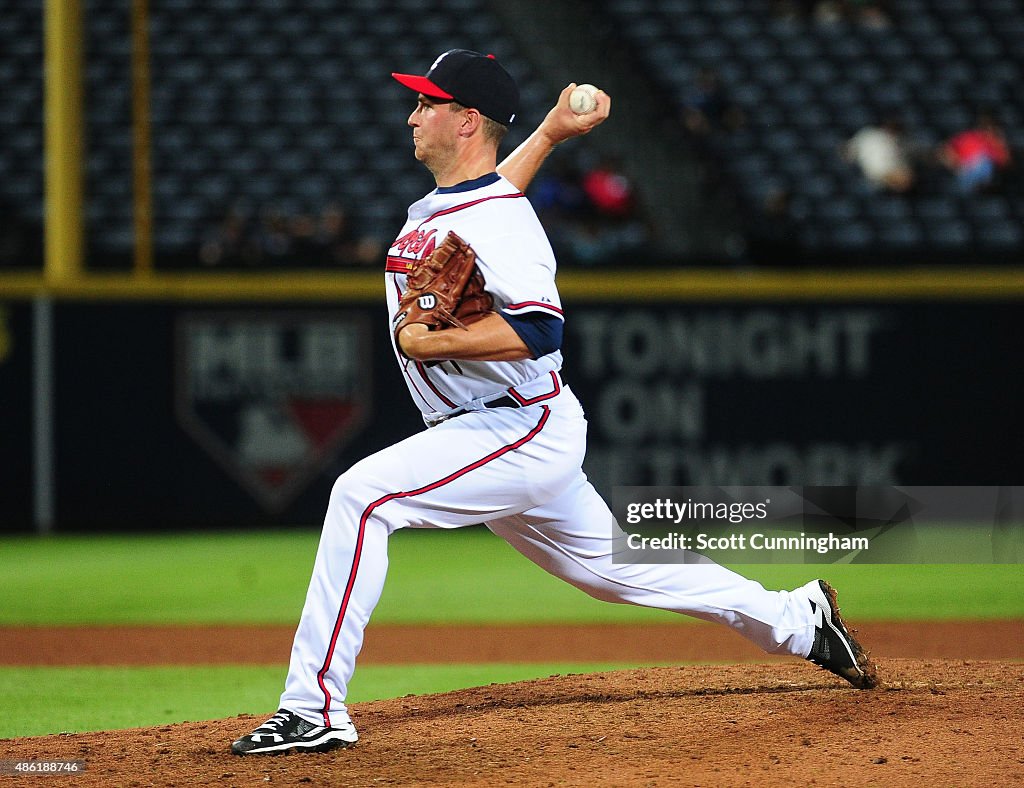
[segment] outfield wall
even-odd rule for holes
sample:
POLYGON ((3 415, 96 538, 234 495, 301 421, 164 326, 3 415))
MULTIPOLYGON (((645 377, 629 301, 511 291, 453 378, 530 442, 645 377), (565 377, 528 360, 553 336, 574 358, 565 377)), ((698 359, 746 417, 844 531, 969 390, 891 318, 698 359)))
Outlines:
MULTIPOLYGON (((0 531, 226 527, 319 523, 334 478, 357 459, 421 427, 387 344, 384 309, 365 298, 276 300, 264 294, 258 298, 9 299, 0 303, 0 455, 5 481, 0 488, 0 531)), ((778 299, 729 297, 637 298, 635 293, 614 300, 591 295, 568 297, 565 378, 583 402, 592 423, 587 472, 605 494, 615 484, 1018 484, 1020 480, 1022 310, 1017 299, 834 298, 834 294, 779 294, 778 299)))

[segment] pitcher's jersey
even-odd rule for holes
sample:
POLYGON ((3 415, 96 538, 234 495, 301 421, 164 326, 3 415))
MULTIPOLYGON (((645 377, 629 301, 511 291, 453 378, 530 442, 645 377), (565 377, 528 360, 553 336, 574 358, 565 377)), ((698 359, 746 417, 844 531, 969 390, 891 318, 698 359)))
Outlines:
MULTIPOLYGON (((387 254, 386 277, 389 324, 396 314, 399 300, 406 288, 406 274, 412 261, 429 255, 451 229, 473 247, 489 293, 493 296, 495 309, 513 316, 538 311, 563 319, 562 310, 555 283, 555 259, 548 239, 528 199, 504 178, 494 173, 453 187, 438 188, 410 206, 407 221, 387 254)), ((556 351, 540 358, 520 361, 468 361, 420 362, 409 360, 394 350, 413 400, 426 417, 447 413, 472 400, 501 393, 504 389, 533 381, 561 368, 561 351, 556 351)))

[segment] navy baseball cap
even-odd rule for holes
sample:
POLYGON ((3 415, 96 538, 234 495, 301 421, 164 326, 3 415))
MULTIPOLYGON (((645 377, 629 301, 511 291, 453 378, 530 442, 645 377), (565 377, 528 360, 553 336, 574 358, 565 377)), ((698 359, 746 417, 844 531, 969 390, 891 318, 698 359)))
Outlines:
POLYGON ((475 108, 487 117, 505 126, 511 125, 519 108, 519 90, 513 78, 498 62, 494 56, 463 49, 454 49, 441 54, 435 61, 425 76, 392 73, 393 77, 408 88, 429 97, 456 101, 464 106, 475 108))

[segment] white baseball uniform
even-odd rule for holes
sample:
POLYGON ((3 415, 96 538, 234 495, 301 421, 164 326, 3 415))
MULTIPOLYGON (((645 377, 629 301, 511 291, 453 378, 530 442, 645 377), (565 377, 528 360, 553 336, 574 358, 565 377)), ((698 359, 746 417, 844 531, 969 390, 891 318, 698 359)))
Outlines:
MULTIPOLYGON (((355 464, 338 479, 332 491, 307 597, 294 641, 288 677, 280 705, 319 725, 337 726, 349 720, 344 701, 367 623, 381 593, 387 568, 387 537, 403 527, 455 528, 482 523, 544 569, 601 600, 660 608, 727 624, 769 652, 807 656, 814 638, 813 614, 804 590, 773 592, 717 564, 648 565, 612 563, 614 516, 582 472, 587 424, 580 404, 560 376, 561 352, 517 362, 448 361, 429 365, 407 359, 394 351, 411 395, 430 427, 355 464), (504 406, 486 407, 500 397, 504 406)), ((408 220, 388 253, 386 284, 390 318, 395 315, 410 261, 427 255, 452 229, 473 247, 496 308, 510 315, 538 311, 562 317, 551 247, 529 202, 511 183, 495 174, 456 187, 437 189, 409 207, 408 220)))

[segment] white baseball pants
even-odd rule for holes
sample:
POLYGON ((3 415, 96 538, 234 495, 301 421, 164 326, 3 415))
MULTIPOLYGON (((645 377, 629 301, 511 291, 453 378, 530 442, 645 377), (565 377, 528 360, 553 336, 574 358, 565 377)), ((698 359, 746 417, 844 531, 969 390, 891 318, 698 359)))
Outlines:
POLYGON ((537 565, 599 599, 664 609, 728 625, 769 652, 806 657, 815 633, 810 607, 802 590, 774 592, 717 564, 617 564, 612 561, 614 519, 612 513, 581 471, 586 439, 586 421, 577 399, 565 386, 558 395, 528 407, 480 409, 452 418, 360 461, 338 479, 332 491, 308 592, 293 644, 288 675, 280 705, 317 724, 336 725, 349 719, 344 702, 366 626, 382 591, 388 564, 387 539, 392 532, 405 527, 455 528, 482 523, 537 565))

